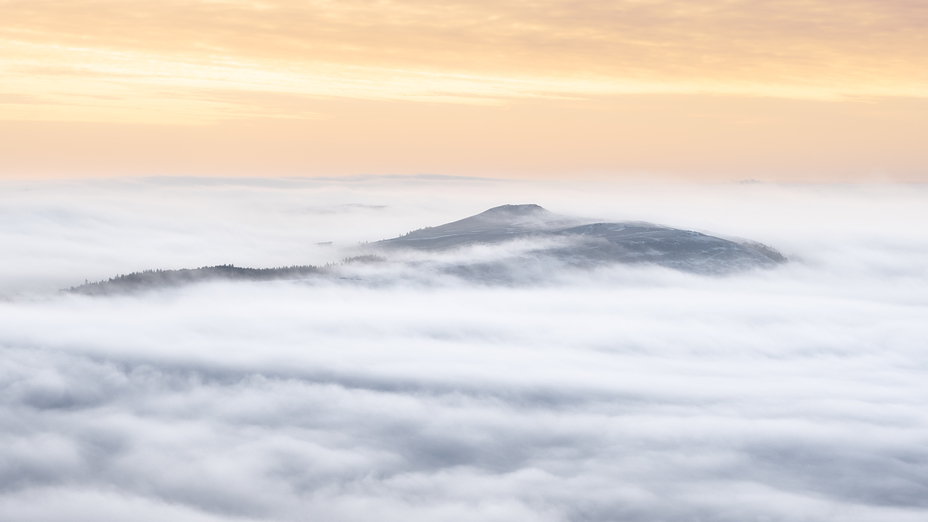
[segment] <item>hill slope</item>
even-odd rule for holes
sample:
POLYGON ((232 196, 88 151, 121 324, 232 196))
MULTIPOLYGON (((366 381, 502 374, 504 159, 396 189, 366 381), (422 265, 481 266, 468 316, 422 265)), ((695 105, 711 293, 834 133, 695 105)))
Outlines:
POLYGON ((649 263, 685 271, 704 273, 717 273, 754 268, 769 268, 785 262, 786 258, 772 248, 756 242, 738 242, 701 233, 640 222, 584 223, 581 219, 555 214, 537 205, 504 205, 464 219, 436 227, 418 230, 397 238, 377 242, 375 246, 386 251, 407 249, 425 252, 443 252, 481 245, 492 245, 513 241, 538 242, 540 246, 524 253, 522 257, 551 258, 571 265, 590 266, 614 263, 649 263))

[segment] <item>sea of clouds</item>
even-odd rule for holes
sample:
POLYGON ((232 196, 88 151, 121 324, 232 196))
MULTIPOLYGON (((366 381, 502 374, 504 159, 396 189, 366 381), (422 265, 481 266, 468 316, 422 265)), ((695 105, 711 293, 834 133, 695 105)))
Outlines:
POLYGON ((924 521, 928 514, 928 187, 896 185, 638 184, 525 182, 426 177, 251 180, 174 178, 1 183, 0 200, 0 519, 23 521, 277 521, 306 520, 359 521, 746 521, 924 521), (59 289, 135 271, 227 264, 262 267, 338 262, 360 244, 462 218, 505 203, 536 203, 558 213, 614 220, 641 220, 760 241, 780 249, 792 262, 775 269, 713 278, 639 266, 552 274, 523 284, 477 284, 437 274, 378 273, 375 285, 359 267, 355 277, 269 282, 212 283, 102 298, 62 293, 59 289))

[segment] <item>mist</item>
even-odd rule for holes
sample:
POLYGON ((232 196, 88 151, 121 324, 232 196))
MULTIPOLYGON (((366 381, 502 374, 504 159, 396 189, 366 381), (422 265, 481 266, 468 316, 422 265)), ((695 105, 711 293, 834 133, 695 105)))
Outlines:
MULTIPOLYGON (((88 520, 357 520, 545 521, 760 520, 921 521, 928 516, 928 247, 928 188, 918 185, 627 184, 531 182, 421 176, 258 180, 171 178, 93 181, 3 182, 0 198, 0 420, 0 518, 25 521, 88 520), (790 259, 774 269, 707 277, 643 265, 571 271, 539 266, 532 277, 513 284, 482 284, 409 266, 345 266, 340 276, 264 282, 214 282, 111 296, 80 296, 58 290, 132 271, 230 264, 252 268, 337 263, 368 243, 462 218, 506 203, 536 203, 558 213, 614 220, 638 220, 764 242, 790 259)), ((480 249, 445 254, 470 259, 494 254, 480 249)))

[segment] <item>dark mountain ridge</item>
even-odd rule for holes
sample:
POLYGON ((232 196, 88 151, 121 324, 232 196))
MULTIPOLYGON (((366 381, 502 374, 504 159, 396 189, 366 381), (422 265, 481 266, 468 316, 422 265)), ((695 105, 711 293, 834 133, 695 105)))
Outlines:
POLYGON ((161 270, 149 270, 117 276, 103 281, 86 283, 82 285, 69 288, 67 292, 89 295, 99 295, 130 292, 186 285, 217 280, 244 281, 263 281, 303 279, 320 274, 322 268, 310 265, 258 269, 238 267, 231 265, 218 265, 193 269, 161 270))
POLYGON ((339 265, 320 267, 309 265, 274 268, 246 268, 227 265, 175 270, 147 270, 70 288, 68 292, 95 295, 137 291, 219 280, 250 281, 297 280, 320 276, 340 277, 339 270, 388 260, 390 255, 410 251, 433 255, 431 261, 408 261, 434 271, 487 282, 507 282, 519 279, 520 273, 546 273, 559 268, 591 268, 615 264, 650 264, 692 273, 721 274, 756 268, 772 268, 788 260, 771 247, 752 241, 733 241, 698 232, 683 230, 642 222, 598 222, 556 214, 534 204, 499 206, 473 216, 439 226, 420 229, 395 238, 367 244, 357 256, 344 259, 339 265), (516 254, 501 249, 497 258, 490 261, 468 262, 452 253, 479 245, 502 245, 519 241, 530 246, 516 254))
POLYGON ((554 245, 531 250, 529 256, 553 258, 574 266, 594 266, 613 263, 635 264, 648 263, 696 273, 721 273, 752 268, 771 267, 787 261, 784 256, 771 247, 752 241, 738 242, 701 233, 642 222, 585 222, 581 219, 555 214, 537 205, 504 205, 467 218, 440 226, 419 230, 399 237, 378 242, 373 245, 386 251, 403 249, 438 252, 478 245, 486 245, 517 240, 556 240, 554 245))

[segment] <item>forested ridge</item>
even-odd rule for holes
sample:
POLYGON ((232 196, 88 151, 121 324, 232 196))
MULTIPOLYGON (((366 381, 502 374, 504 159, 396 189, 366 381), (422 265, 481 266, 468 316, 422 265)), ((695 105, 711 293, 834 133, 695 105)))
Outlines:
POLYGON ((82 285, 69 288, 67 292, 93 295, 115 293, 182 285, 222 279, 227 280, 256 281, 287 280, 302 279, 319 274, 325 268, 311 265, 304 265, 273 268, 254 268, 238 267, 230 264, 188 269, 166 270, 147 270, 118 276, 98 282, 88 282, 82 285))

